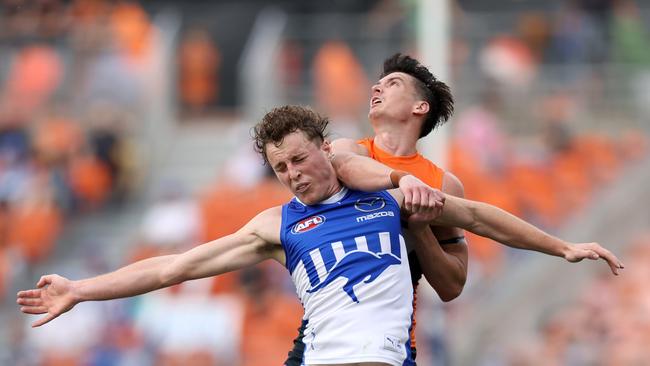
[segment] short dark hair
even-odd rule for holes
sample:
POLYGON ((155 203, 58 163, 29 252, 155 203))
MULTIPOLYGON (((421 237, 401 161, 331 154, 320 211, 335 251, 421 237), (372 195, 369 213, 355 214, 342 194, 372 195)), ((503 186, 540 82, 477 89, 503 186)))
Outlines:
POLYGON ((288 105, 275 108, 266 114, 258 124, 253 129, 254 148, 263 158, 265 163, 268 163, 265 147, 269 143, 273 143, 276 147, 279 146, 287 135, 296 131, 301 131, 307 136, 310 141, 315 141, 322 143, 326 136, 326 128, 329 122, 328 118, 320 115, 308 107, 288 105))
POLYGON ((420 132, 420 138, 429 134, 434 128, 447 122, 453 113, 454 107, 454 101, 449 86, 435 77, 430 71, 417 60, 397 52, 396 54, 386 59, 384 62, 381 78, 394 72, 402 72, 408 74, 416 79, 415 85, 419 96, 429 103, 430 108, 425 119, 420 132))

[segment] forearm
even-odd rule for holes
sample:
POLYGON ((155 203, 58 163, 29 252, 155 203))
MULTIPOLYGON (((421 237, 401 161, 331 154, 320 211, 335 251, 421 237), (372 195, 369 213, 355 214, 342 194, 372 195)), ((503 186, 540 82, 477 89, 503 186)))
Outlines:
POLYGON ((454 299, 461 293, 466 281, 466 270, 464 265, 460 259, 445 252, 430 229, 427 228, 422 230, 413 231, 412 234, 419 263, 423 274, 428 282, 434 289, 442 301, 449 301, 454 299))
POLYGON ((478 221, 484 224, 480 226, 483 232, 475 232, 483 236, 487 236, 497 241, 514 248, 520 249, 533 250, 555 256, 564 257, 568 244, 564 241, 546 233, 536 227, 513 215, 497 207, 481 203, 478 206, 475 213, 478 221))
POLYGON ((172 283, 166 282, 162 274, 165 268, 169 266, 177 255, 168 255, 149 258, 134 263, 121 268, 113 272, 84 280, 74 281, 72 285, 74 294, 78 302, 85 301, 108 300, 139 295, 171 285, 172 283))
POLYGON ((370 158, 350 153, 336 153, 332 159, 332 163, 339 179, 348 187, 353 189, 372 192, 387 189, 395 188, 392 183, 390 178, 391 168, 370 158))
POLYGON ((448 196, 439 221, 446 225, 461 227, 478 235, 486 237, 511 247, 519 249, 533 250, 555 256, 564 257, 568 249, 568 243, 548 234, 534 226, 515 216, 497 207, 480 202, 459 199, 448 196))

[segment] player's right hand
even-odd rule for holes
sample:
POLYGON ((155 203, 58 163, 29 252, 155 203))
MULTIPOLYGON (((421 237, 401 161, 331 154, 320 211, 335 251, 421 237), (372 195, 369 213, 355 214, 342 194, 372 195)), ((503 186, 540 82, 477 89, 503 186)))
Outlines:
POLYGON ((78 302, 73 295, 72 288, 72 281, 58 275, 43 275, 38 282, 35 289, 21 291, 17 293, 17 303, 21 306, 20 310, 24 313, 29 314, 47 314, 32 324, 32 327, 37 327, 47 323, 62 314, 68 311, 78 302))
POLYGON ((440 190, 432 188, 428 185, 416 177, 410 174, 402 177, 399 181, 399 188, 404 196, 404 208, 406 212, 413 214, 420 214, 428 216, 431 221, 436 218, 442 213, 442 209, 445 201, 445 195, 440 190))

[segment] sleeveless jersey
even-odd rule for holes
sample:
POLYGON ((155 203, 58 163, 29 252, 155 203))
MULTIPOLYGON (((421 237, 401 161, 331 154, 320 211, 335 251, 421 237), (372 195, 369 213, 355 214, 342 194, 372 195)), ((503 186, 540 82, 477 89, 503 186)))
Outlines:
POLYGON ((305 312, 303 320, 304 330, 300 347, 303 351, 301 364, 355 363, 360 362, 383 362, 393 365, 410 365, 411 349, 409 332, 412 318, 412 287, 405 243, 401 235, 400 207, 387 191, 368 193, 345 189, 323 203, 314 205, 305 205, 295 198, 282 207, 281 242, 286 254, 286 264, 305 312))
MULTIPOLYGON (((412 174, 433 188, 441 190, 445 171, 418 153, 408 156, 394 156, 376 146, 373 138, 366 138, 357 141, 358 144, 365 147, 368 151, 370 157, 394 169, 406 171, 412 174)), ((412 331, 411 337, 412 345, 415 350, 416 342, 415 337, 416 321, 415 317, 417 294, 417 285, 423 274, 418 261, 416 253, 412 249, 410 237, 410 233, 405 230, 406 243, 409 254, 409 258, 412 280, 414 291, 414 300, 413 304, 414 312, 412 331)))
POLYGON ((433 188, 442 189, 442 182, 444 174, 444 170, 440 168, 430 161, 418 153, 408 156, 394 156, 382 150, 374 144, 374 141, 371 137, 356 141, 358 144, 364 146, 368 151, 371 158, 380 162, 394 169, 406 171, 412 174, 433 188))

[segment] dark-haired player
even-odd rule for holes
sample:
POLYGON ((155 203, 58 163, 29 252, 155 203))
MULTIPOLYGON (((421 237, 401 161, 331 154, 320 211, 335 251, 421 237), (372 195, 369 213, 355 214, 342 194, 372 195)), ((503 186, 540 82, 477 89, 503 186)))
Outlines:
MULTIPOLYGON (((334 165, 340 178, 346 186, 361 190, 374 190, 380 188, 389 168, 408 172, 431 187, 453 196, 464 197, 464 189, 459 179, 449 172, 443 170, 421 155, 416 148, 417 141, 450 118, 454 109, 454 101, 449 87, 437 78, 417 60, 406 55, 396 54, 384 61, 383 68, 379 81, 373 86, 368 117, 376 136, 357 141, 346 139, 333 140, 334 165)), ((468 251, 463 229, 433 226, 425 230, 405 230, 414 290, 423 275, 443 301, 449 301, 460 295, 467 277, 468 251)), ((411 195, 408 186, 418 187, 418 183, 411 176, 406 176, 399 184, 406 197, 406 208, 419 205, 420 197, 415 189, 411 195)), ((286 362, 287 366, 300 365, 301 339, 303 332, 302 327, 286 362)), ((616 273, 615 263, 608 259, 611 253, 592 242, 586 248, 607 261, 616 273)), ((415 314, 411 333, 414 359, 416 353, 415 344, 415 314)), ((563 257, 570 261, 577 261, 571 253, 563 257)), ((537 250, 541 249, 524 246, 515 246, 516 248, 537 250)))

